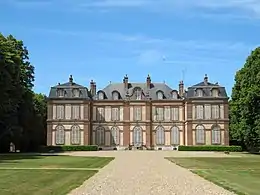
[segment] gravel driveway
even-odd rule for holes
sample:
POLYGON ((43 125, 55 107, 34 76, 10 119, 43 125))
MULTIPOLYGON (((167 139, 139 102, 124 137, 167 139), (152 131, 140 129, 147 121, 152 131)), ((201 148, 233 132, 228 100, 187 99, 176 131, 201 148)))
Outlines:
MULTIPOLYGON (((115 156, 115 160, 113 161, 91 178, 85 182, 82 186, 72 191, 69 195, 230 195, 234 194, 192 173, 187 170, 176 165, 167 160, 163 157, 172 156, 187 156, 188 153, 179 152, 147 151, 112 151, 110 152, 91 152, 71 153, 71 155, 80 156, 115 156)), ((216 157, 223 156, 223 154, 209 153, 201 152, 203 153, 194 153, 193 151, 192 155, 201 156, 209 156, 216 157)))

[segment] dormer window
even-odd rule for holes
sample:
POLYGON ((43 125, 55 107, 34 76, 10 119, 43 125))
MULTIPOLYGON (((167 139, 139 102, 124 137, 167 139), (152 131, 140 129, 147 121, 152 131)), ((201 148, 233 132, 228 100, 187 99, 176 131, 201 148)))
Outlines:
POLYGON ((103 92, 99 92, 98 94, 98 98, 99 100, 103 100, 104 98, 104 93, 103 92))
POLYGON ((212 96, 214 97, 218 97, 219 95, 219 90, 217 89, 212 89, 212 96))
POLYGON ((62 89, 58 89, 57 92, 57 96, 60 97, 64 97, 64 90, 62 89))
POLYGON ((118 100, 119 98, 119 93, 115 91, 112 93, 112 96, 113 100, 118 100))
POLYGON ((163 98, 163 94, 160 90, 157 94, 157 96, 158 100, 162 100, 163 98))
POLYGON ((172 94, 172 99, 178 99, 178 95, 176 91, 173 91, 172 94))
POLYGON ((72 94, 73 92, 73 97, 80 97, 80 90, 78 89, 73 89, 72 94))
POLYGON ((199 97, 203 97, 203 90, 201 89, 197 89, 196 92, 196 96, 199 97))
POLYGON ((142 98, 142 93, 141 89, 137 89, 136 92, 136 100, 141 100, 142 98))

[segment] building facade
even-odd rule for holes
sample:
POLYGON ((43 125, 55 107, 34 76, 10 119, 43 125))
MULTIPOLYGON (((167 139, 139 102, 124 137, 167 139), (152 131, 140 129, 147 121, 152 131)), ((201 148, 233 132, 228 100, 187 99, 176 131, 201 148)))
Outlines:
POLYGON ((47 145, 97 145, 102 149, 125 149, 130 147, 139 148, 152 148, 160 150, 170 149, 174 149, 180 145, 229 145, 229 138, 228 97, 224 87, 209 82, 206 74, 203 81, 185 90, 183 80, 179 84, 179 90, 174 90, 164 83, 153 83, 149 74, 144 83, 130 83, 127 74, 121 83, 111 83, 102 90, 97 91, 95 82, 91 81, 89 89, 74 82, 71 75, 68 82, 51 88, 48 100, 47 139, 47 145))

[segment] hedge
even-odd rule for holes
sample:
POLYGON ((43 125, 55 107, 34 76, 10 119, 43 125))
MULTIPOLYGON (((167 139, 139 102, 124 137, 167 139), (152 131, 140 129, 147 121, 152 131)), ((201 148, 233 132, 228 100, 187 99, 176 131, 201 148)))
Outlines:
POLYGON ((205 145, 201 146, 179 146, 178 149, 180 151, 223 151, 236 152, 240 152, 242 151, 242 147, 240 146, 222 146, 208 145, 205 145))
POLYGON ((56 152, 73 151, 98 151, 98 146, 96 145, 85 145, 81 146, 45 146, 41 147, 40 151, 43 152, 56 152))

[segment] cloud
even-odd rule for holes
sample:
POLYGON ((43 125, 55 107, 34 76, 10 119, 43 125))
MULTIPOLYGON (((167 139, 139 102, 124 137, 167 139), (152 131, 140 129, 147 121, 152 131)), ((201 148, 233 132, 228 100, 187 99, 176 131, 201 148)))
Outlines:
POLYGON ((7 0, 0 3, 9 5, 21 8, 27 8, 48 9, 56 11, 64 11, 72 12, 76 11, 83 12, 89 12, 93 13, 100 12, 108 12, 113 10, 132 9, 142 9, 143 11, 147 11, 154 12, 162 14, 169 13, 180 15, 184 17, 201 17, 218 18, 219 16, 223 16, 227 19, 237 19, 260 18, 260 0, 184 0, 159 0, 161 1, 153 0, 90 0, 86 1, 82 0, 63 0, 62 2, 58 0, 7 0))

